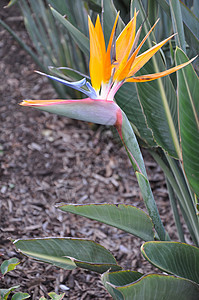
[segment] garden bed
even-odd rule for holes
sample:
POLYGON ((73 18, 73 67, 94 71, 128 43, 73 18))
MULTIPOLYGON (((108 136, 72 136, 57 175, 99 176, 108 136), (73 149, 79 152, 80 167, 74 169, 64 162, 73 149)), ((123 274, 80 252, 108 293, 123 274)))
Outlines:
MULTIPOLYGON (((4 29, 0 26, 0 117, 1 121, 0 148, 0 208, 1 212, 0 225, 0 246, 1 260, 18 257, 21 263, 16 270, 11 272, 0 281, 0 288, 7 288, 13 285, 20 285, 20 291, 31 293, 31 299, 38 299, 42 295, 46 296, 48 292, 53 291, 58 293, 65 292, 68 299, 111 299, 99 280, 99 276, 94 273, 77 269, 71 271, 63 270, 31 260, 16 252, 10 239, 45 237, 46 236, 87 238, 98 242, 112 252, 123 268, 147 273, 157 271, 140 255, 141 240, 124 232, 85 218, 61 212, 55 208, 55 204, 60 202, 73 203, 121 203, 130 204, 145 210, 134 173, 128 158, 117 137, 117 133, 110 128, 98 127, 94 129, 90 124, 40 112, 33 109, 21 107, 17 104, 24 99, 52 99, 57 97, 47 79, 40 76, 33 71, 38 68, 30 58, 4 29)), ((147 152, 143 150, 147 171, 162 220, 173 239, 177 240, 171 212, 163 173, 147 152)), ((1 9, 7 1, 0 1, 0 15, 11 27, 21 37, 31 46, 21 18, 14 8, 5 10, 1 9)))

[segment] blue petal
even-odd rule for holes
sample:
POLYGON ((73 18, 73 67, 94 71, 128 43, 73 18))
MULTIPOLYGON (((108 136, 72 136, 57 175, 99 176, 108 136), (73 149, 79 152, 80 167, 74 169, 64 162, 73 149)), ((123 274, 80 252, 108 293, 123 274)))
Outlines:
POLYGON ((97 95, 95 90, 90 83, 91 82, 86 82, 86 85, 90 92, 90 98, 93 99, 97 99, 97 95))
POLYGON ((95 91, 90 84, 90 86, 87 86, 89 90, 90 91, 87 91, 81 87, 86 84, 87 85, 86 79, 84 78, 79 81, 74 82, 70 82, 63 79, 61 79, 57 77, 50 75, 37 71, 35 71, 39 74, 47 77, 51 79, 59 82, 63 84, 79 91, 83 93, 89 97, 92 98, 94 97, 94 100, 97 96, 95 91))

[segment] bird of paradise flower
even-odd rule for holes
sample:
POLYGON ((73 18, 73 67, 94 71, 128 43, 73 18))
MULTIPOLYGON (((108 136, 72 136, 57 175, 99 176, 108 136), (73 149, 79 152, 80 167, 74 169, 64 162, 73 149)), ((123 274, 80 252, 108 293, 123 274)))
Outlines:
POLYGON ((136 33, 136 21, 137 13, 135 9, 134 16, 116 39, 116 28, 119 16, 118 12, 112 30, 107 48, 106 49, 104 36, 99 16, 98 15, 94 26, 89 16, 88 22, 90 41, 90 61, 89 66, 91 83, 84 78, 76 82, 71 82, 46 74, 39 72, 40 74, 64 84, 85 94, 88 98, 75 100, 65 100, 61 99, 51 100, 25 100, 20 104, 23 106, 28 106, 76 119, 104 125, 111 125, 115 126, 126 149, 136 173, 144 200, 154 224, 157 232, 161 239, 165 239, 165 234, 149 184, 142 156, 136 139, 130 123, 124 113, 114 101, 114 97, 119 88, 127 82, 144 82, 154 80, 170 74, 184 67, 193 60, 159 73, 136 76, 136 74, 152 57, 166 42, 170 40, 173 36, 169 37, 141 54, 138 53, 150 34, 157 24, 157 21, 143 39, 139 45, 138 44, 142 25, 136 33))
POLYGON ((90 61, 89 68, 90 72, 91 84, 85 78, 76 82, 71 82, 46 74, 37 72, 81 92, 87 95, 89 98, 74 100, 65 100, 61 99, 51 100, 25 100, 19 105, 33 107, 72 118, 99 124, 106 125, 115 125, 121 134, 122 118, 121 109, 114 101, 114 97, 119 88, 127 82, 144 82, 154 80, 170 74, 184 67, 193 60, 159 73, 145 75, 136 77, 135 75, 166 42, 170 40, 173 36, 169 37, 138 56, 141 48, 156 25, 158 20, 153 26, 138 46, 141 28, 136 32, 136 21, 137 13, 135 9, 134 16, 126 26, 116 40, 116 30, 119 14, 118 12, 113 26, 108 45, 106 49, 104 36, 99 16, 98 15, 94 26, 89 16, 88 22, 90 41, 90 61))

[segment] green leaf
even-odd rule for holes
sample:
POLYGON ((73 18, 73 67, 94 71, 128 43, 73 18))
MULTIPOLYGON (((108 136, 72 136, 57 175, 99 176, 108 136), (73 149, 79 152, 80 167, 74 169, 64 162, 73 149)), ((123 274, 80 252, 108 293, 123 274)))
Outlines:
POLYGON ((94 12, 101 13, 102 12, 102 8, 98 3, 97 5, 97 1, 93 0, 85 0, 85 2, 87 2, 90 9, 94 11, 94 12))
POLYGON ((76 28, 65 18, 54 9, 51 6, 51 10, 55 18, 59 20, 67 29, 73 38, 74 40, 80 48, 85 54, 89 54, 89 41, 87 37, 76 28))
POLYGON ((193 6, 193 10, 196 15, 197 18, 199 18, 199 4, 198 0, 194 0, 193 6))
MULTIPOLYGON (((180 70, 177 76, 178 88, 178 94, 179 116, 180 129, 182 152, 183 164, 187 178, 189 182, 195 193, 199 196, 199 146, 199 103, 198 99, 199 91, 199 79, 191 64, 189 64, 186 68, 180 70)), ((178 48, 176 51, 176 60, 177 64, 179 64, 188 61, 188 59, 181 49, 178 48)))
POLYGON ((11 292, 20 287, 19 285, 15 286, 14 286, 7 289, 0 289, 0 300, 7 300, 8 297, 11 292))
POLYGON ((14 270, 16 266, 20 263, 18 259, 16 258, 11 258, 11 259, 3 261, 3 263, 1 265, 1 272, 4 276, 7 272, 14 270))
POLYGON ((65 293, 58 295, 54 292, 52 292, 47 295, 49 295, 51 299, 56 300, 60 300, 64 298, 65 294, 65 293))
MULTIPOLYGON (((142 106, 147 121, 148 127, 152 130, 154 138, 157 143, 161 147, 172 156, 176 157, 180 157, 180 151, 178 133, 177 104, 176 93, 172 83, 168 76, 149 82, 139 83, 135 84, 137 85, 138 96, 142 106)), ((161 53, 157 53, 138 73, 138 75, 148 74, 152 73, 156 73, 165 70, 165 66, 161 57, 161 53)), ((132 2, 131 11, 131 15, 133 14, 135 6, 139 12, 137 17, 137 21, 139 26, 143 23, 143 28, 141 34, 140 41, 146 34, 150 30, 150 26, 147 20, 142 4, 140 0, 136 0, 132 2)), ((153 45, 152 41, 155 41, 155 37, 153 33, 151 33, 150 36, 145 43, 142 48, 143 51, 145 51, 153 45)))
POLYGON ((182 15, 181 11, 180 2, 175 0, 169 0, 171 13, 173 26, 174 32, 178 34, 175 36, 176 45, 183 49, 186 53, 186 46, 184 32, 183 24, 182 19, 182 15))
POLYGON ((23 300, 31 297, 30 296, 28 293, 23 293, 19 292, 17 293, 12 296, 12 300, 23 300))
POLYGON ((114 299, 119 299, 123 300, 124 298, 120 292, 113 287, 116 286, 121 286, 129 284, 139 279, 144 275, 142 273, 127 270, 127 271, 108 272, 104 273, 101 278, 102 281, 105 287, 114 299))
POLYGON ((154 0, 148 0, 147 3, 148 1, 147 5, 148 3, 147 8, 147 13, 149 22, 152 26, 155 23, 158 18, 158 2, 154 0))
MULTIPOLYGON (((173 276, 159 275, 151 274, 153 275, 147 275, 143 277, 131 284, 119 287, 115 286, 115 289, 120 292, 123 296, 125 300, 164 300, 189 300, 187 299, 194 300, 198 300, 199 290, 199 286, 195 283, 188 280, 187 279, 177 278, 173 276)), ((114 298, 117 299, 119 298, 114 298)))
MULTIPOLYGON (((180 2, 181 9, 183 24, 184 22, 184 29, 186 41, 190 46, 191 50, 192 49, 194 48, 196 53, 198 53, 199 51, 199 32, 198 27, 199 29, 199 20, 197 14, 198 10, 196 9, 192 10, 195 12, 193 13, 181 0, 180 2), (195 14, 196 12, 196 16, 195 14)), ((171 18, 170 9, 169 5, 166 0, 157 0, 167 15, 169 19, 171 18)), ((196 2, 198 6, 198 0, 194 1, 196 2)))
POLYGON ((14 243, 17 249, 24 254, 35 259, 52 264, 58 267, 69 270, 79 267, 97 272, 102 273, 109 269, 116 270, 120 270, 121 268, 117 263, 115 259, 110 252, 100 245, 92 241, 83 239, 65 238, 47 238, 43 239, 38 239, 16 240, 14 243))
POLYGON ((149 147, 156 147, 157 145, 155 141, 154 140, 153 135, 151 129, 149 129, 147 124, 145 115, 144 114, 143 109, 137 95, 136 85, 133 83, 125 83, 119 90, 116 95, 115 98, 117 103, 125 113, 132 124, 135 132, 144 143, 149 147))
MULTIPOLYGON (((55 300, 60 300, 64 298, 65 294, 65 293, 59 295, 54 292, 50 292, 52 293, 48 293, 48 296, 50 296, 50 299, 55 300)), ((47 300, 43 295, 39 300, 47 300)))
MULTIPOLYGON (((192 11, 188 9, 186 5, 180 1, 181 6, 182 16, 184 24, 184 28, 186 40, 192 51, 193 47, 195 49, 195 53, 198 54, 199 50, 199 20, 197 16, 194 14, 198 11, 196 10, 192 11)), ((195 1, 198 2, 198 0, 195 1)))
POLYGON ((30 55, 39 66, 42 67, 43 71, 47 70, 44 68, 43 67, 35 53, 31 50, 32 49, 28 47, 23 41, 4 21, 0 19, 0 25, 2 25, 12 36, 26 52, 30 55))
POLYGON ((10 0, 9 3, 4 7, 6 8, 10 7, 19 1, 20 0, 10 0))
MULTIPOLYGON (((114 5, 113 0, 108 0, 104 1, 104 12, 103 16, 104 26, 104 33, 106 44, 108 43, 112 29, 115 19, 116 19, 117 11, 114 5)), ((124 27, 124 23, 121 18, 121 17, 118 18, 117 29, 117 33, 116 35, 122 31, 124 27)))
POLYGON ((141 210, 137 208, 130 205, 118 204, 91 204, 85 205, 71 204, 61 205, 56 206, 63 211, 72 213, 86 217, 91 219, 96 220, 120 229, 139 237, 144 240, 154 240, 153 224, 151 220, 148 215, 141 210))
POLYGON ((161 240, 165 240, 166 239, 165 232, 163 229, 161 221, 156 221, 159 220, 160 220, 160 218, 153 196, 151 189, 150 184, 148 180, 144 175, 139 172, 136 172, 136 175, 143 198, 148 211, 150 216, 155 224, 155 228, 157 232, 158 234, 159 232, 159 237, 161 240))
POLYGON ((199 284, 199 248, 187 244, 175 242, 147 242, 142 245, 141 249, 142 253, 149 262, 157 267, 162 270, 170 274, 172 274, 191 280, 199 284))

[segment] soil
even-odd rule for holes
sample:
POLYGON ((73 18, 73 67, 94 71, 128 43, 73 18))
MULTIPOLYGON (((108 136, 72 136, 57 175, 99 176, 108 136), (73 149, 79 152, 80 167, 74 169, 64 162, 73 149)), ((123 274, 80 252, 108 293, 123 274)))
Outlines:
MULTIPOLYGON (((29 259, 17 252, 10 239, 46 237, 46 236, 87 238, 97 242, 109 249, 123 268, 146 273, 157 272, 141 255, 140 248, 143 241, 129 234, 106 225, 71 214, 64 213, 55 208, 55 203, 120 203, 131 204, 145 210, 138 186, 132 167, 124 150, 116 137, 116 133, 112 129, 101 127, 94 130, 87 123, 73 120, 19 106, 19 102, 24 99, 52 99, 57 97, 48 80, 36 74, 34 70, 38 68, 26 53, 9 34, 0 26, 0 116, 1 120, 0 139, 0 207, 1 211, 0 228, 0 245, 1 261, 14 257, 20 258, 20 265, 1 280, 0 287, 5 288, 15 285, 21 285, 18 290, 30 293, 32 299, 36 299, 52 291, 59 293, 65 292, 65 299, 112 299, 101 283, 99 274, 78 269, 72 271, 62 270, 52 266, 29 259)), ((147 152, 143 150, 147 170, 156 201, 163 221, 172 238, 177 239, 163 173, 147 152)), ((14 9, 2 9, 7 1, 0 1, 0 17, 22 38, 31 46, 28 36, 24 28, 22 19, 14 9)))

